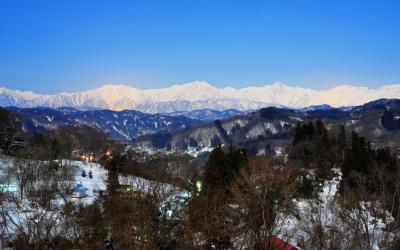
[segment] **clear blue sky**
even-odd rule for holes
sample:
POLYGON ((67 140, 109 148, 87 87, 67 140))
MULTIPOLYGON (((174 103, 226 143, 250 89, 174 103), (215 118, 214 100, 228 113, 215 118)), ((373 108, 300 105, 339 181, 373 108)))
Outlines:
POLYGON ((16 89, 29 90, 45 93, 88 89, 108 83, 125 84, 142 88, 165 87, 175 83, 181 83, 197 80, 204 80, 221 87, 226 86, 240 87, 270 83, 280 81, 293 86, 303 86, 315 88, 326 88, 343 83, 373 87, 391 83, 400 83, 400 0, 322 1, 313 0, 309 1, 292 0, 282 1, 222 1, 218 0, 202 1, 189 0, 183 1, 103 1, 97 0, 35 1, 0 0, 0 86, 16 89))

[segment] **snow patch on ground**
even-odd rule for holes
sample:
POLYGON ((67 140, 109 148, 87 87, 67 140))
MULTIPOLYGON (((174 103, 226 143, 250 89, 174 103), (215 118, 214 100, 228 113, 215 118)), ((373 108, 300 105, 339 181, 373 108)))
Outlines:
POLYGON ((113 125, 112 124, 112 128, 117 132, 127 139, 128 140, 130 140, 133 139, 121 130, 117 128, 113 125))
POLYGON ((226 122, 222 124, 222 126, 229 136, 230 135, 233 133, 233 132, 235 128, 238 129, 239 129, 245 126, 248 122, 247 120, 237 119, 230 122, 226 122))
POLYGON ((203 153, 210 152, 215 148, 209 147, 203 147, 199 148, 195 147, 188 147, 188 148, 185 152, 190 155, 196 158, 201 154, 203 153))
POLYGON ((46 117, 49 122, 53 121, 54 117, 52 115, 51 117, 47 115, 46 116, 46 117))
POLYGON ((275 126, 273 123, 267 122, 265 123, 256 125, 249 130, 246 135, 246 138, 255 138, 259 136, 265 135, 266 133, 277 134, 279 131, 275 126))

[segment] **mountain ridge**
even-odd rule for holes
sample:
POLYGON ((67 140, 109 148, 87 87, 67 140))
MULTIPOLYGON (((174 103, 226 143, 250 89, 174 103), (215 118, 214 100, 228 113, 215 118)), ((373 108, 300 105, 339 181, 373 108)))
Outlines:
POLYGON ((204 81, 195 81, 186 84, 174 85, 166 88, 152 89, 140 89, 124 85, 107 84, 99 88, 73 93, 63 93, 47 95, 39 94, 29 91, 10 90, 4 87, 0 87, 0 107, 14 106, 19 108, 46 107, 56 108, 65 107, 71 107, 82 110, 99 109, 108 109, 117 111, 134 109, 145 113, 168 113, 180 111, 190 111, 204 109, 222 110, 235 109, 242 111, 253 110, 269 106, 296 108, 303 108, 318 105, 328 105, 333 107, 350 106, 355 106, 382 98, 400 98, 400 84, 385 85, 378 88, 357 87, 349 85, 340 85, 324 90, 319 90, 308 88, 292 87, 279 82, 267 85, 256 87, 235 88, 231 87, 218 88, 204 81))
POLYGON ((280 148, 284 145, 289 145, 295 128, 299 122, 307 123, 321 119, 326 125, 329 130, 333 130, 336 134, 340 126, 344 126, 349 131, 355 131, 369 140, 375 145, 382 145, 397 144, 400 138, 400 99, 379 99, 346 110, 335 108, 299 110, 273 107, 268 107, 241 115, 235 116, 219 121, 200 124, 184 130, 178 130, 172 133, 164 133, 163 140, 158 140, 156 145, 152 142, 157 138, 157 134, 150 134, 137 137, 134 141, 134 145, 141 148, 166 149, 192 151, 194 150, 200 152, 204 149, 210 149, 218 145, 234 145, 245 148, 250 152, 256 154, 271 150, 280 148))
POLYGON ((150 134, 163 131, 172 132, 182 129, 185 129, 204 122, 184 116, 172 116, 160 114, 149 114, 134 110, 114 111, 105 109, 99 110, 82 111, 71 108, 58 108, 56 109, 47 107, 23 108, 8 107, 7 110, 17 115, 18 120, 21 124, 23 131, 29 134, 53 130, 66 126, 70 126, 77 127, 82 125, 94 127, 101 129, 105 133, 109 134, 112 139, 123 141, 129 141, 136 137, 141 135, 150 134))

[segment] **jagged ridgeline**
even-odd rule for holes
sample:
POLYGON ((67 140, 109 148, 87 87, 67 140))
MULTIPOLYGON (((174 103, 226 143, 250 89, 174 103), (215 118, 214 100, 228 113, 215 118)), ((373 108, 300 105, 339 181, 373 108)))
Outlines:
POLYGON ((121 85, 106 85, 96 89, 73 93, 62 93, 51 95, 40 94, 27 91, 25 92, 0 88, 0 106, 11 106, 23 108, 40 107, 49 107, 53 108, 70 107, 82 110, 104 109, 117 110, 136 110, 148 113, 166 113, 210 109, 222 111, 229 109, 235 109, 243 111, 254 110, 269 106, 300 108, 311 106, 325 104, 336 107, 361 105, 367 102, 383 98, 397 98, 400 89, 400 85, 388 85, 373 89, 343 85, 325 90, 319 90, 289 86, 278 82, 268 85, 236 89, 231 87, 219 88, 203 81, 197 81, 189 83, 159 89, 142 89, 121 85))
POLYGON ((167 136, 163 136, 163 142, 153 143, 152 136, 146 136, 135 138, 135 144, 139 146, 158 148, 167 148, 187 150, 189 148, 211 148, 219 144, 233 144, 240 147, 244 147, 248 149, 249 153, 260 153, 279 150, 286 145, 290 143, 290 139, 294 132, 298 123, 307 123, 320 119, 326 126, 327 130, 336 129, 342 125, 349 130, 353 130, 377 144, 382 143, 396 143, 399 141, 400 107, 400 101, 383 99, 351 108, 331 108, 296 110, 292 109, 271 107, 258 110, 247 114, 203 124, 186 129, 171 133, 167 136))

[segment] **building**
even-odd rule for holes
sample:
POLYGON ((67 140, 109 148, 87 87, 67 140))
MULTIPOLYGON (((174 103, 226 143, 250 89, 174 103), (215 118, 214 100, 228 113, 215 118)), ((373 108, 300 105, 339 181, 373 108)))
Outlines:
POLYGON ((134 190, 132 186, 130 185, 119 185, 118 189, 117 187, 117 192, 119 192, 122 197, 128 197, 132 198, 141 199, 145 198, 146 194, 143 192, 134 190))
POLYGON ((81 149, 74 149, 73 151, 72 149, 71 155, 73 158, 73 159, 86 161, 87 162, 94 162, 96 159, 95 154, 92 152, 87 152, 81 149))
POLYGON ((269 236, 269 248, 267 249, 276 250, 300 250, 300 248, 296 246, 294 246, 290 244, 275 236, 271 236, 270 238, 269 236))
POLYGON ((19 192, 19 188, 17 184, 13 183, 3 184, 1 182, 0 187, 0 193, 9 193, 14 194, 19 192))
POLYGON ((85 187, 80 183, 75 186, 76 187, 72 190, 73 194, 72 192, 72 198, 83 198, 88 196, 87 193, 88 189, 85 187))

